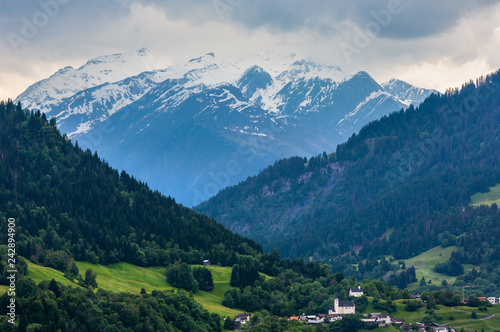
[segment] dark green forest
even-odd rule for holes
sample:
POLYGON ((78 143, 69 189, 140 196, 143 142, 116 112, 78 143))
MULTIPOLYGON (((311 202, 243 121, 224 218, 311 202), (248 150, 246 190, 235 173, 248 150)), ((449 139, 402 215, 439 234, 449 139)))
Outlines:
POLYGON ((441 95, 434 94, 418 107, 410 107, 370 123, 329 155, 325 153, 311 159, 295 157, 282 160, 236 186, 227 188, 214 197, 197 207, 198 211, 214 217, 228 227, 260 242, 266 251, 276 248, 286 257, 312 258, 332 264, 334 271, 343 271, 361 278, 370 275, 352 269, 351 264, 392 254, 395 259, 409 258, 439 245, 446 246, 456 245, 460 248, 453 256, 453 262, 488 265, 489 272, 498 268, 500 260, 500 213, 496 205, 476 208, 469 206, 471 194, 484 191, 500 182, 500 72, 463 84, 462 89, 452 89, 441 95), (388 240, 381 236, 390 228, 394 229, 388 240))
MULTIPOLYGON (((74 331, 220 331, 223 320, 219 315, 209 313, 190 297, 181 292, 158 292, 135 294, 117 294, 98 289, 99 277, 91 270, 79 271, 74 261, 81 260, 93 263, 107 264, 124 261, 141 266, 165 266, 165 279, 176 287, 195 292, 199 290, 211 291, 215 287, 210 271, 203 267, 191 268, 189 264, 200 264, 203 259, 210 259, 213 264, 234 266, 231 281, 237 293, 253 288, 273 314, 278 313, 270 307, 270 303, 279 303, 279 297, 292 299, 298 295, 290 292, 290 288, 277 287, 260 276, 259 272, 278 278, 292 276, 291 285, 322 289, 310 296, 320 295, 313 307, 304 301, 286 307, 287 312, 294 310, 323 309, 325 298, 342 288, 325 289, 319 282, 329 285, 336 278, 329 267, 316 262, 282 259, 277 251, 263 255, 261 246, 253 241, 232 233, 214 220, 175 203, 174 199, 152 191, 144 184, 124 172, 120 174, 95 154, 81 149, 57 130, 55 119, 47 119, 43 114, 22 109, 21 105, 0 101, 0 199, 1 234, 7 234, 7 218, 16 218, 16 247, 18 278, 16 286, 18 325, 12 328, 5 315, 10 298, 7 293, 0 297, 1 330, 74 331), (53 280, 37 284, 25 275, 29 267, 19 256, 23 256, 35 263, 60 270, 71 280, 76 279, 82 288, 65 286, 53 280), (260 291, 264 284, 266 292, 260 291)), ((8 284, 7 250, 1 246, 0 284, 8 284)), ((234 295, 239 302, 226 305, 244 310, 255 304, 255 296, 245 302, 234 295)), ((265 326, 270 317, 265 316, 257 323, 265 326)), ((339 286, 344 288, 353 285, 353 281, 339 286)))
MULTIPOLYGON (((211 314, 202 307, 191 298, 181 293, 154 291, 150 294, 135 295, 124 293, 117 294, 100 289, 96 291, 66 286, 54 281, 44 282, 37 285, 29 278, 21 277, 17 282, 18 296, 16 296, 18 325, 14 326, 5 320, 0 321, 0 331, 41 331, 45 332, 66 331, 221 331, 221 317, 216 314, 211 314)), ((3 315, 10 298, 6 293, 0 297, 1 314, 3 315)))
MULTIPOLYGON (((141 330, 221 331, 221 316, 211 314, 182 292, 155 292, 138 295, 93 290, 92 271, 78 271, 75 260, 106 264, 123 261, 142 266, 165 266, 165 277, 173 286, 194 292, 212 290, 214 286, 210 270, 203 268, 192 268, 187 264, 200 264, 205 258, 217 265, 232 266, 231 289, 226 292, 223 305, 245 311, 260 311, 253 319, 256 331, 275 324, 277 329, 303 330, 293 322, 277 321, 275 317, 326 311, 336 295, 347 301, 349 288, 361 285, 366 295, 374 298, 373 309, 392 311, 394 299, 410 299, 407 284, 417 281, 412 267, 392 274, 387 281, 370 281, 401 267, 397 260, 410 257, 436 246, 458 246, 449 261, 435 266, 439 272, 457 276, 456 286, 487 282, 490 291, 496 291, 500 280, 500 212, 495 204, 476 208, 469 206, 470 196, 500 182, 500 73, 495 73, 442 95, 432 95, 419 107, 402 110, 368 125, 329 155, 325 153, 313 158, 294 157, 280 161, 239 185, 228 188, 198 208, 237 232, 247 226, 250 232, 238 236, 211 218, 180 205, 127 174, 113 169, 95 153, 83 150, 58 131, 55 121, 38 112, 25 110, 9 101, 0 103, 0 234, 7 234, 7 218, 16 218, 16 254, 39 264, 63 271, 71 279, 85 273, 89 277, 79 281, 84 288, 67 287, 54 281, 36 284, 26 276, 26 263, 19 263, 19 330, 55 331, 59 330, 141 330), (463 264, 482 265, 481 269, 463 274, 463 264), (391 227, 393 231, 388 239, 382 236, 391 227), (392 255, 396 261, 387 261, 383 255, 392 255)), ((428 286, 425 281, 418 291, 425 291, 429 303, 456 305, 459 297, 446 285, 428 286)), ((336 331, 349 331, 360 327, 357 316, 325 328, 336 331)), ((3 258, 0 267, 0 284, 7 284, 6 264, 3 258)), ((369 305, 365 296, 355 300, 358 311, 369 305)), ((0 299, 3 315, 9 297, 4 294, 0 299)), ((9 331, 10 325, 3 320, 1 330, 9 331)), ((408 311, 416 310, 415 303, 408 301, 408 311)))
POLYGON ((17 253, 35 262, 43 264, 55 252, 68 255, 73 259, 105 264, 123 261, 142 266, 168 265, 180 259, 185 262, 200 264, 203 259, 209 259, 216 264, 224 265, 232 253, 253 255, 262 251, 261 246, 253 241, 234 234, 215 221, 176 203, 174 199, 152 191, 144 184, 124 172, 119 173, 89 150, 85 151, 72 144, 66 136, 61 136, 55 125, 55 119, 47 120, 44 114, 29 112, 9 101, 0 103, 0 234, 7 234, 7 218, 16 218, 17 253))

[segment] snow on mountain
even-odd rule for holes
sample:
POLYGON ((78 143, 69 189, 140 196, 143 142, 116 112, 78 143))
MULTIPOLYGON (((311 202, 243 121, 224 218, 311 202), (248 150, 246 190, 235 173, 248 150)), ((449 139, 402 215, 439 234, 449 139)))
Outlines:
MULTIPOLYGON (((288 88, 288 84, 292 84, 293 90, 296 84, 314 86, 311 82, 320 80, 326 82, 333 87, 351 78, 353 76, 343 73, 338 66, 324 66, 316 64, 310 61, 298 58, 295 54, 285 56, 271 53, 266 55, 255 55, 239 61, 235 64, 240 67, 248 69, 256 66, 260 68, 272 78, 272 84, 257 90, 252 99, 258 101, 260 107, 272 113, 281 113, 287 102, 285 101, 283 96, 280 92, 284 89, 288 88)), ((311 96, 307 96, 298 103, 306 108, 311 100, 311 96)), ((326 93, 328 91, 322 90, 326 93)))
POLYGON ((56 116, 59 129, 85 148, 95 150, 115 167, 125 169, 165 194, 170 194, 183 204, 194 205, 208 198, 227 185, 235 184, 278 159, 294 155, 311 156, 326 151, 334 151, 335 147, 369 122, 421 100, 433 91, 414 87, 402 81, 392 80, 380 85, 365 71, 352 75, 344 73, 338 67, 318 65, 295 56, 264 55, 252 56, 234 63, 227 62, 210 53, 183 63, 166 67, 145 48, 137 51, 100 57, 89 61, 77 70, 67 66, 48 78, 32 85, 16 99, 26 107, 43 111, 50 117, 56 116))
MULTIPOLYGON (((32 108, 43 107, 43 111, 52 116, 56 116, 61 130, 68 133, 70 137, 86 132, 118 110, 127 106, 140 98, 153 87, 168 79, 182 81, 182 86, 186 88, 201 86, 207 88, 229 83, 235 83, 241 75, 241 70, 233 65, 217 61, 213 53, 208 53, 207 55, 191 60, 185 64, 172 66, 162 69, 144 72, 112 83, 106 83, 88 88, 81 84, 76 84, 72 87, 71 92, 66 92, 65 95, 74 94, 61 100, 57 103, 43 104, 43 101, 32 108)), ((132 68, 137 61, 128 54, 122 56, 117 55, 101 57, 90 61, 80 69, 84 70, 94 65, 101 65, 106 62, 114 64, 120 62, 127 65, 121 65, 128 68, 128 60, 132 60, 132 68)), ((177 103, 188 97, 194 90, 189 93, 183 93, 177 96, 177 103)), ((60 80, 44 83, 54 89, 60 80)), ((24 94, 17 98, 24 103, 25 98, 24 94)), ((120 78, 122 73, 115 73, 113 78, 120 78)), ((146 50, 139 50, 137 54, 150 52, 146 50)), ((95 79, 92 86, 100 79, 97 74, 95 79)))
POLYGON ((397 98, 407 106, 412 104, 415 106, 419 105, 422 102, 432 93, 439 93, 439 91, 420 88, 411 85, 403 81, 394 78, 380 85, 390 94, 397 98))
POLYGON ((102 56, 92 59, 77 69, 68 66, 58 71, 48 78, 40 81, 32 85, 25 91, 21 95, 16 98, 16 102, 21 101, 24 107, 32 109, 38 109, 52 116, 51 112, 52 106, 56 105, 64 99, 72 96, 76 93, 102 84, 116 82, 143 72, 163 68, 166 66, 145 47, 140 50, 110 55, 102 56))
POLYGON ((236 62, 236 66, 240 68, 247 69, 253 66, 258 66, 275 78, 286 81, 292 79, 305 78, 307 79, 312 78, 331 79, 332 81, 339 82, 346 80, 351 76, 342 72, 338 66, 325 66, 319 65, 307 60, 299 58, 294 54, 286 55, 282 55, 274 53, 269 53, 264 55, 260 54, 251 56, 236 62))
POLYGON ((147 92, 161 82, 168 78, 168 72, 165 70, 157 70, 155 71, 142 73, 136 76, 130 77, 118 82, 112 83, 107 83, 88 89, 79 92, 69 98, 65 98, 60 104, 52 106, 50 114, 57 117, 59 124, 59 129, 64 132, 68 133, 70 137, 86 132, 116 112, 142 97, 147 92))

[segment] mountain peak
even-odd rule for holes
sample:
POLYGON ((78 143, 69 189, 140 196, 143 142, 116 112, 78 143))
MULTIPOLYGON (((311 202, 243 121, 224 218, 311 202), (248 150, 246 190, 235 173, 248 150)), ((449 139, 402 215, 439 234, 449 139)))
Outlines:
POLYGON ((432 93, 439 93, 435 90, 433 90, 418 88, 404 81, 395 78, 391 78, 391 79, 381 84, 380 84, 383 89, 392 95, 398 98, 405 104, 409 106, 410 104, 417 105, 421 103, 426 97, 432 93))
POLYGON ((43 112, 50 113, 51 106, 59 103, 65 98, 71 97, 77 92, 103 84, 117 82, 129 77, 135 76, 143 72, 161 69, 167 66, 155 56, 146 48, 142 48, 136 51, 131 51, 101 56, 89 60, 83 65, 76 69, 70 66, 61 69, 48 78, 35 83, 15 99, 21 101, 24 106, 30 108, 39 109, 43 112))
POLYGON ((202 56, 189 60, 189 63, 199 62, 198 63, 205 61, 213 61, 215 58, 215 54, 212 52, 210 52, 202 56))

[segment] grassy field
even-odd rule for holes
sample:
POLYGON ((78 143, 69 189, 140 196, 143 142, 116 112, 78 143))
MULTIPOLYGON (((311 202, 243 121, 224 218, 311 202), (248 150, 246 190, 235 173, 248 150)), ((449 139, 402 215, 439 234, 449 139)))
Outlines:
MULTIPOLYGON (((86 270, 90 269, 97 274, 97 281, 99 288, 110 291, 117 292, 127 292, 138 295, 143 287, 148 292, 155 290, 161 291, 174 289, 171 285, 167 283, 165 275, 166 267, 153 267, 145 268, 122 262, 106 266, 77 261, 76 264, 80 270, 80 274, 84 275, 86 270)), ((214 290, 210 292, 199 291, 194 296, 194 300, 201 304, 205 308, 211 312, 217 313, 223 316, 234 316, 243 311, 227 308, 221 305, 226 291, 231 288, 230 283, 231 271, 230 267, 211 266, 207 267, 212 273, 214 284, 214 290)), ((54 279, 66 285, 70 285, 76 287, 81 287, 66 278, 62 272, 46 267, 34 264, 26 260, 28 264, 28 276, 37 283, 54 279)), ((9 287, 0 285, 0 294, 5 293, 9 287)))
POLYGON ((384 238, 388 241, 394 230, 394 227, 387 229, 386 233, 385 231, 384 233, 381 237, 381 239, 384 238))
POLYGON ((491 205, 494 203, 500 205, 500 184, 497 185, 489 188, 489 192, 485 193, 477 193, 471 196, 471 200, 470 205, 473 206, 478 206, 482 204, 487 205, 491 205))
POLYGON ((223 316, 234 316, 243 311, 241 310, 236 310, 225 307, 221 304, 224 298, 226 290, 231 289, 230 283, 231 273, 231 268, 229 267, 211 266, 207 268, 211 271, 214 283, 214 290, 210 292, 199 292, 194 295, 195 300, 199 303, 203 305, 206 309, 212 312, 215 312, 223 316))
POLYGON ((23 258, 27 262, 28 266, 28 271, 27 276, 31 278, 34 282, 38 284, 42 281, 50 281, 52 278, 66 285, 71 285, 77 287, 81 287, 76 284, 65 278, 63 273, 54 269, 46 267, 41 266, 33 263, 23 258))
MULTIPOLYGON (((468 317, 465 321, 472 321, 467 323, 455 322, 448 325, 455 328, 459 332, 462 328, 466 331, 469 330, 473 330, 480 331, 484 328, 484 331, 495 332, 500 332, 500 305, 495 305, 490 307, 487 312, 487 316, 495 315, 496 316, 488 320, 482 320, 482 321, 471 319, 468 317)), ((461 310, 461 307, 456 308, 461 310)))
MULTIPOLYGON (((471 329, 481 331, 482 327, 487 331, 496 331, 495 328, 500 332, 500 305, 490 307, 487 312, 480 312, 475 308, 463 306, 457 307, 454 309, 466 311, 466 312, 455 311, 450 307, 438 305, 434 312, 436 316, 436 322, 440 324, 449 323, 450 326, 455 327, 459 331, 463 326, 465 330, 471 329), (476 311, 477 315, 477 319, 472 319, 469 312, 476 311), (480 321, 479 319, 488 317, 492 315, 496 315, 492 319, 480 321), (453 319, 449 318, 453 315, 453 319)), ((395 301, 397 312, 393 313, 390 313, 390 315, 396 318, 403 318, 406 323, 412 323, 420 321, 426 316, 425 307, 421 308, 414 312, 408 312, 404 311, 405 305, 402 300, 395 301)), ((374 309, 371 303, 372 298, 369 298, 370 302, 364 313, 380 312, 386 314, 389 312, 374 309)), ((384 331, 381 329, 377 329, 377 331, 384 331)))
POLYGON ((145 268, 122 262, 106 266, 93 264, 86 262, 76 262, 82 276, 86 270, 90 269, 97 274, 97 281, 99 288, 116 292, 127 292, 138 295, 143 287, 148 293, 155 289, 160 291, 173 289, 173 287, 166 282, 165 272, 165 268, 159 267, 145 268))
MULTIPOLYGON (((419 255, 409 259, 404 260, 406 267, 415 266, 416 270, 417 283, 408 286, 410 287, 408 288, 417 287, 422 277, 426 280, 432 280, 432 284, 441 285, 442 281, 445 280, 450 284, 454 283, 456 278, 435 272, 434 267, 437 263, 441 263, 446 261, 450 258, 453 251, 457 249, 456 245, 445 248, 439 246, 431 249, 419 255)), ((471 270, 473 266, 463 266, 467 270, 471 270)))

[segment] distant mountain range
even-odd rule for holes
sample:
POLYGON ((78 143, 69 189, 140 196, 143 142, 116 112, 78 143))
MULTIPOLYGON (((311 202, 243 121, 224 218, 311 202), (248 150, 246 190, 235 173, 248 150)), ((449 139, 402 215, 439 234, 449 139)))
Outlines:
POLYGON ((193 206, 209 198, 225 187, 238 183, 281 158, 297 155, 309 157, 333 149, 368 123, 392 112, 418 104, 435 91, 415 87, 395 79, 379 84, 365 71, 351 75, 345 74, 337 67, 319 65, 293 56, 254 56, 232 63, 220 60, 210 53, 181 65, 166 66, 145 48, 137 51, 99 57, 91 60, 78 69, 66 66, 48 78, 34 84, 16 98, 24 107, 41 110, 49 117, 55 116, 60 130, 85 148, 96 150, 113 166, 126 170, 152 187, 188 206, 193 206))
POLYGON ((213 217, 231 230, 262 243, 265 252, 275 248, 286 257, 328 261, 335 270, 352 269, 352 265, 364 259, 390 255, 397 259, 410 258, 436 246, 448 247, 455 244, 458 248, 451 259, 464 264, 492 264, 492 269, 484 267, 488 272, 498 268, 500 257, 500 215, 497 205, 490 201, 491 207, 484 206, 477 208, 470 206, 472 194, 485 193, 500 182, 500 70, 487 76, 465 84, 461 90, 451 90, 443 95, 431 95, 419 106, 396 112, 371 123, 337 147, 336 152, 311 158, 295 157, 283 159, 237 185, 226 188, 215 196, 195 208, 200 212, 213 217))

